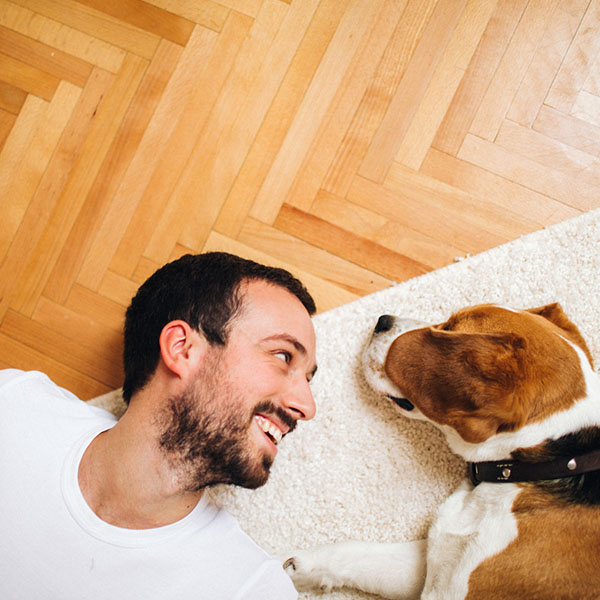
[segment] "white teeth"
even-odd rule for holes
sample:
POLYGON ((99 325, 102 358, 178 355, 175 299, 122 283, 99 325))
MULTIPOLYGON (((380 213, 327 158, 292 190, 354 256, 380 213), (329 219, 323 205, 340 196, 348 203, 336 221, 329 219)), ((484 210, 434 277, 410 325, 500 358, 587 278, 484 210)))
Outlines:
POLYGON ((275 444, 278 444, 281 440, 283 436, 282 432, 272 423, 267 419, 257 414, 255 418, 258 424, 264 432, 269 434, 273 439, 275 444))

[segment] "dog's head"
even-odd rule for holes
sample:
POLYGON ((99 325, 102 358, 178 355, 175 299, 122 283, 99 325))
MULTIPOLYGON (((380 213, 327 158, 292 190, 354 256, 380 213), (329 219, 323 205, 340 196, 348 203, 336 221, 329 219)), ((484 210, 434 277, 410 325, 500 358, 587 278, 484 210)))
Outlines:
POLYGON ((375 390, 393 399, 407 416, 431 421, 447 433, 449 427, 468 444, 480 444, 498 433, 515 431, 529 424, 541 421, 554 413, 568 408, 587 393, 581 361, 591 361, 590 353, 580 333, 557 303, 542 307, 528 310, 514 310, 492 305, 480 305, 460 310, 443 323, 432 325, 385 315, 380 317, 365 353, 363 363, 367 380, 375 390))

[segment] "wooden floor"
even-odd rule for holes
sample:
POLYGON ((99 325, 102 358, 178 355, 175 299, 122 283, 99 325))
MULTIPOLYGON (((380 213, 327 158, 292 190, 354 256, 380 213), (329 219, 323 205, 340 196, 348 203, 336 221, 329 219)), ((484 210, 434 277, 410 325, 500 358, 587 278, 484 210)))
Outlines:
POLYGON ((323 311, 600 206, 600 0, 0 0, 0 366, 41 370, 85 399, 121 385, 121 326, 125 307, 139 284, 161 264, 184 253, 222 249, 292 270, 306 282, 323 311))

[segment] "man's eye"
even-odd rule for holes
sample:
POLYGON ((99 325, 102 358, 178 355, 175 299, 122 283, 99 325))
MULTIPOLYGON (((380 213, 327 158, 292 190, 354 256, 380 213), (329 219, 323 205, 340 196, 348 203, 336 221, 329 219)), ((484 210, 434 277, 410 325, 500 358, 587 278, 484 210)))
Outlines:
POLYGON ((286 363, 289 364, 291 360, 291 355, 289 352, 283 351, 279 351, 274 354, 274 355, 282 360, 286 363))

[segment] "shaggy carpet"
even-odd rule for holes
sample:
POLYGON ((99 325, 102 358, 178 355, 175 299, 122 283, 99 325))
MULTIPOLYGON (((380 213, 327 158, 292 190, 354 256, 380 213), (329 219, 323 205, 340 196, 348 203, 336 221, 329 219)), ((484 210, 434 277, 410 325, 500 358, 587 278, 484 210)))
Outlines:
MULTIPOLYGON (((417 278, 402 283, 314 317, 317 338, 319 371, 312 385, 319 413, 312 422, 303 423, 282 443, 269 482, 262 489, 251 491, 221 486, 210 491, 215 500, 237 516, 245 530, 261 545, 278 556, 292 549, 351 539, 391 542, 424 537, 438 505, 451 492, 464 473, 464 464, 449 451, 442 437, 434 427, 402 418, 392 402, 374 394, 364 382, 359 359, 378 316, 387 313, 432 322, 444 321, 456 308, 490 301, 521 309, 558 301, 583 334, 598 365, 600 357, 600 210, 596 210, 417 278)), ((301 594, 301 599, 345 600, 371 597, 355 590, 345 589, 301 594)), ((118 393, 92 401, 119 412, 118 393)))

